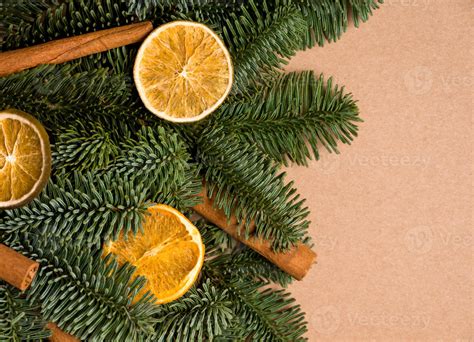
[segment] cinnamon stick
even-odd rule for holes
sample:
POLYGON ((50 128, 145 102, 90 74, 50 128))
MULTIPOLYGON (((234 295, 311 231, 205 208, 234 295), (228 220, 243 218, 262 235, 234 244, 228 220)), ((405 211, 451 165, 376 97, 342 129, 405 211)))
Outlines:
POLYGON ((226 232, 237 240, 243 243, 255 251, 298 280, 302 280, 309 270, 311 266, 316 260, 316 254, 306 245, 301 243, 284 253, 277 253, 273 251, 270 242, 255 237, 251 237, 245 240, 244 234, 239 234, 240 228, 234 215, 230 218, 230 224, 223 210, 214 208, 213 201, 206 196, 206 189, 199 195, 203 198, 203 202, 193 207, 196 212, 226 232))
POLYGON ((142 41, 152 30, 153 26, 150 21, 144 22, 117 27, 57 40, 25 48, 0 53, 0 76, 4 76, 43 64, 58 64, 62 63, 85 56, 142 41))
POLYGON ((48 323, 46 327, 52 331, 52 336, 48 339, 53 342, 80 342, 80 340, 73 336, 63 331, 54 323, 50 322, 51 323, 48 323))
POLYGON ((11 285, 23 291, 29 287, 35 276, 39 267, 39 263, 31 260, 19 253, 3 244, 0 244, 0 279, 2 279, 11 285))

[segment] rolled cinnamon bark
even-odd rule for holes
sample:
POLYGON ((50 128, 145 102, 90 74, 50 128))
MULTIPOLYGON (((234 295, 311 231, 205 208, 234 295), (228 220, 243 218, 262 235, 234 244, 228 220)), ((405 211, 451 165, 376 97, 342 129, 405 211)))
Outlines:
POLYGON ((39 267, 39 263, 31 260, 19 253, 3 244, 0 244, 0 279, 2 279, 11 285, 23 291, 29 287, 35 276, 39 267))
POLYGON ((43 64, 59 64, 92 54, 102 52, 114 48, 142 41, 152 30, 153 26, 151 22, 147 21, 145 22, 137 23, 94 32, 52 41, 42 44, 6 52, 0 53, 0 76, 4 76, 43 64))
POLYGON ((80 340, 73 336, 63 331, 54 323, 51 322, 47 324, 47 328, 51 330, 52 334, 49 340, 53 342, 80 342, 80 340))
POLYGON ((228 220, 223 210, 220 210, 213 207, 213 200, 207 197, 205 187, 203 191, 200 195, 203 199, 202 203, 193 207, 196 212, 226 232, 234 238, 246 245, 298 280, 302 280, 309 270, 316 259, 316 254, 306 245, 301 243, 284 253, 278 253, 274 252, 269 241, 267 241, 253 237, 246 239, 243 233, 239 234, 240 228, 234 215, 230 218, 230 224, 228 224, 228 220))

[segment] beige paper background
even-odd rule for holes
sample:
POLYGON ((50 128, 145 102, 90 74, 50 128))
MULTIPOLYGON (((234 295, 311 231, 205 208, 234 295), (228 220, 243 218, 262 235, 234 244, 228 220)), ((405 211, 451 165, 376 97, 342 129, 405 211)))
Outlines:
POLYGON ((310 233, 314 238, 319 259, 303 282, 292 285, 290 289, 307 313, 309 341, 413 341, 473 341, 473 333, 472 146, 472 98, 473 68, 472 27, 473 2, 466 0, 387 0, 372 18, 358 29, 350 28, 339 42, 300 53, 291 61, 288 70, 310 69, 332 76, 358 99, 362 118, 366 121, 360 126, 360 135, 351 146, 342 146, 340 156, 323 152, 321 161, 311 163, 310 168, 292 167, 288 169, 289 176, 307 199, 312 212, 310 233))

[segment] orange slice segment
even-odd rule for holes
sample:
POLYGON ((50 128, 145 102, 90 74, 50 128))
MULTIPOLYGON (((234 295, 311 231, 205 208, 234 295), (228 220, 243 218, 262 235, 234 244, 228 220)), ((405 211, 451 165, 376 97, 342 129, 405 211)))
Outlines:
POLYGON ((138 52, 134 67, 134 80, 140 96, 144 104, 151 112, 164 119, 176 122, 185 122, 198 121, 214 111, 225 99, 231 90, 233 79, 233 68, 230 54, 221 39, 210 29, 205 25, 193 22, 181 21, 176 21, 161 26, 155 30, 145 39, 138 52))
POLYGON ((175 209, 165 205, 157 205, 148 209, 149 214, 144 221, 143 231, 135 235, 131 233, 126 236, 122 235, 119 239, 104 246, 104 252, 116 255, 120 264, 127 262, 137 267, 135 274, 144 276, 148 281, 144 291, 150 290, 155 296, 158 304, 167 303, 180 297, 186 293, 196 280, 202 267, 204 258, 204 248, 199 231, 185 216, 175 209))
POLYGON ((47 134, 40 122, 30 115, 12 108, 4 111, 0 112, 0 208, 4 209, 11 208, 15 208, 26 204, 38 195, 47 183, 51 170, 51 153, 49 139, 47 134))

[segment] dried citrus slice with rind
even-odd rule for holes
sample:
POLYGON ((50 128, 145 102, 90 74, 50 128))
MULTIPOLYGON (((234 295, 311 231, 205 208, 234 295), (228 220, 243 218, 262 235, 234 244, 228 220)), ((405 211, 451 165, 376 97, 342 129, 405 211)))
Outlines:
POLYGON ((140 96, 144 104, 151 112, 164 119, 176 122, 189 122, 201 120, 220 106, 231 90, 233 79, 233 67, 230 54, 222 41, 216 33, 203 24, 186 21, 176 21, 161 26, 152 32, 145 40, 138 51, 134 67, 134 80, 140 96))
POLYGON ((115 241, 109 243, 104 246, 104 252, 114 254, 120 264, 129 263, 136 267, 135 276, 142 275, 148 280, 142 292, 149 291, 154 294, 157 304, 167 303, 182 296, 192 287, 198 276, 203 264, 205 248, 198 230, 183 214, 171 207, 160 204, 149 208, 143 224, 143 230, 137 234, 130 233, 126 236, 122 235, 115 241))
POLYGON ((15 109, 8 109, 0 112, 0 209, 7 209, 16 208, 28 203, 38 195, 47 183, 51 172, 51 152, 48 134, 40 122, 31 115, 15 109))

